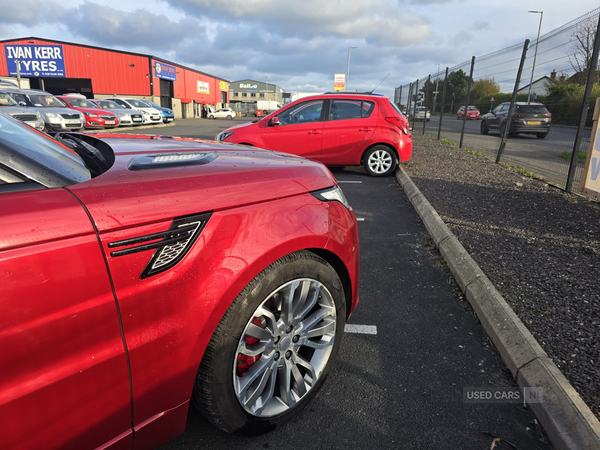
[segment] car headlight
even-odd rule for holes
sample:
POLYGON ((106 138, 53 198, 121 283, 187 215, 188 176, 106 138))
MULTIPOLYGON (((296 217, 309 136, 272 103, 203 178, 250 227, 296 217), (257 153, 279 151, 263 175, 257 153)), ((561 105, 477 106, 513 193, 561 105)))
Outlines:
POLYGON ((169 110, 168 112, 167 110, 167 113, 168 115, 172 115, 173 113, 173 112, 169 110))
POLYGON ((36 113, 36 118, 38 119, 42 119, 42 116, 39 111, 37 112, 36 113))
POLYGON ((149 116, 150 114, 150 113, 146 111, 142 111, 143 115, 149 116))
POLYGON ((216 138, 217 141, 223 141, 230 136, 234 134, 233 132, 222 132, 217 135, 216 138))
POLYGON ((89 117, 98 117, 98 115, 93 113, 84 113, 89 117))
POLYGON ((341 188, 337 185, 330 188, 325 189, 311 192, 312 195, 318 199, 324 202, 337 201, 344 205, 346 208, 350 209, 350 206, 341 188))
POLYGON ((59 119, 62 117, 59 114, 55 113, 47 112, 49 113, 45 113, 47 118, 52 119, 59 119))

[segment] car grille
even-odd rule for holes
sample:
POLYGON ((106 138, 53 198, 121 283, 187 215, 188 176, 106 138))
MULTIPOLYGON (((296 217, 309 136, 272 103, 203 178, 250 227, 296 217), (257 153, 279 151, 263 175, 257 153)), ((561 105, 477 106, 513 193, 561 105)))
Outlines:
POLYGON ((115 117, 110 115, 100 115, 100 119, 101 118, 105 120, 115 120, 115 117))
POLYGON ((66 124, 64 125, 68 128, 81 128, 81 123, 77 124, 66 124))
POLYGON ((27 115, 23 114, 21 115, 13 115, 13 117, 21 121, 35 121, 37 120, 37 116, 35 115, 27 115))
POLYGON ((65 119, 71 120, 74 119, 80 119, 80 118, 79 114, 61 114, 61 116, 65 119))

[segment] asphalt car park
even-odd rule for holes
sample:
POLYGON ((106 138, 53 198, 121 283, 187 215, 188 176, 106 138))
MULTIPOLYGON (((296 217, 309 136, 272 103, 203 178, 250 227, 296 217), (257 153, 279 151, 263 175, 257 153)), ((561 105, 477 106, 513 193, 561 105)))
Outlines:
MULTIPOLYGON (((496 437, 522 448, 543 449, 549 446, 532 413, 520 403, 464 403, 464 388, 512 388, 514 384, 499 356, 491 347, 483 330, 457 289, 442 260, 434 249, 418 216, 393 177, 375 178, 367 176, 362 168, 345 169, 333 167, 333 172, 354 210, 358 220, 361 254, 360 304, 349 322, 335 366, 324 386, 312 402, 299 416, 276 431, 256 437, 244 438, 226 434, 215 428, 194 409, 189 408, 186 433, 160 448, 165 449, 198 448, 228 449, 234 446, 249 448, 489 448, 496 437)), ((220 123, 223 130, 231 121, 183 120, 166 130, 168 134, 211 139, 217 134, 214 127, 220 123)), ((233 121, 245 122, 248 118, 237 118, 233 121)))

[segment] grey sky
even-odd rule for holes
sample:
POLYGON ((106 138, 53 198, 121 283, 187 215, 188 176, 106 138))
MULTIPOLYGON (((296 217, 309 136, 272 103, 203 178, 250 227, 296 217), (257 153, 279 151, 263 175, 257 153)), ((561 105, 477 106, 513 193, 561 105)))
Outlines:
POLYGON ((436 71, 438 62, 442 69, 469 60, 472 55, 482 55, 536 37, 539 15, 526 13, 532 9, 544 9, 543 32, 553 29, 597 7, 597 0, 580 0, 568 3, 556 0, 531 1, 417 0, 298 0, 131 0, 124 2, 29 0, 0 0, 0 39, 34 36, 149 53, 232 80, 248 78, 277 84, 291 92, 320 92, 332 89, 334 72, 346 73, 348 46, 359 47, 352 50, 350 90, 371 90, 386 74, 391 74, 378 90, 381 94, 393 96, 393 88, 436 71))

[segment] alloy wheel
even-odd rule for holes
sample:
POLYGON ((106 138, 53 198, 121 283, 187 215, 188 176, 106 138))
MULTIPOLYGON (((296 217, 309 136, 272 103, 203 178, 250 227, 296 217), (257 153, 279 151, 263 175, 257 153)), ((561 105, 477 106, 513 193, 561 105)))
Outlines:
POLYGON ((382 174, 388 172, 392 166, 393 162, 392 156, 388 151, 384 150, 375 150, 368 158, 368 165, 371 171, 376 174, 382 174))
POLYGON ((239 402, 246 412, 257 417, 270 417, 282 414, 295 406, 316 385, 330 358, 334 345, 336 330, 336 308, 333 297, 324 285, 315 279, 303 278, 285 283, 269 295, 254 312, 247 324, 239 340, 234 360, 233 371, 233 382, 235 394, 239 402))

